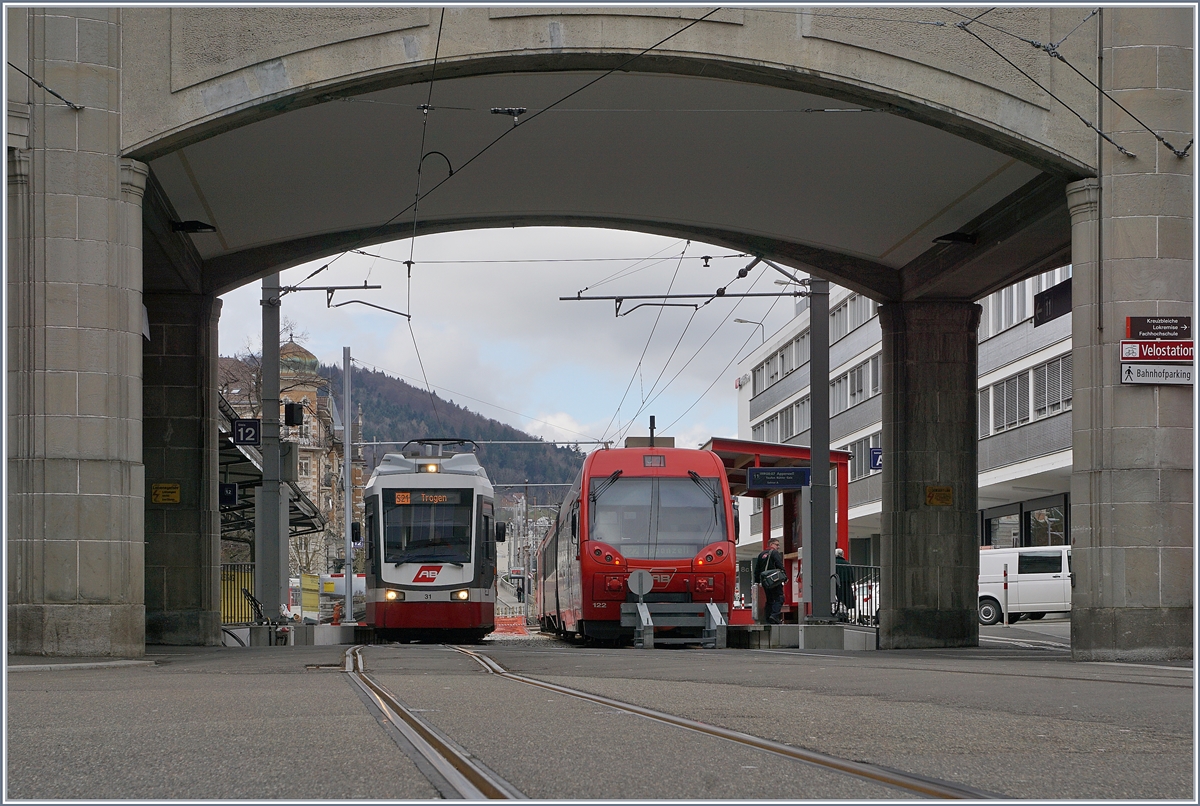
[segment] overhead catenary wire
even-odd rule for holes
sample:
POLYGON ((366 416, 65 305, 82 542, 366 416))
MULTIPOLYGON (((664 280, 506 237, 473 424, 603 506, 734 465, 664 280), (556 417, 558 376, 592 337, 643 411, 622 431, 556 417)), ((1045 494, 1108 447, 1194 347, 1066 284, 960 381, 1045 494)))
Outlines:
POLYGON ((1089 128, 1123 154, 1132 158, 1137 156, 1118 143, 1110 136, 1102 131, 1077 111, 1017 65, 1006 56, 969 28, 966 23, 959 23, 956 27, 970 35, 994 53, 1074 115, 1089 128))
MULTIPOLYGON (((695 406, 699 404, 720 379, 741 353, 752 338, 754 334, 753 329, 750 334, 733 355, 701 395, 683 412, 673 421, 663 428, 664 431, 670 429, 692 410, 695 406)), ((763 318, 765 320, 778 302, 778 297, 768 309, 763 318)))
MULTIPOLYGON (((431 108, 437 65, 440 52, 440 41, 443 30, 445 7, 441 11, 426 103, 422 110, 422 133, 418 151, 416 188, 414 201, 412 205, 413 213, 413 232, 410 242, 410 254, 408 262, 407 307, 411 314, 412 309, 411 288, 413 253, 415 246, 421 191, 421 176, 429 112, 431 108)), ((419 350, 411 315, 407 317, 408 328, 418 362, 434 414, 440 428, 442 428, 441 418, 436 405, 436 397, 432 392, 419 350)))
MULTIPOLYGON (((657 398, 662 395, 698 356, 712 339, 736 312, 741 303, 741 299, 728 311, 725 317, 692 355, 653 398, 648 401, 646 405, 652 405, 657 398)), ((778 296, 768 309, 768 315, 778 301, 779 297, 778 296)), ((753 289, 762 275, 758 276, 751 285, 751 290, 753 289)), ((749 338, 743 343, 743 347, 749 342, 749 338)), ((766 315, 762 317, 765 321, 766 315)))
MULTIPOLYGON (((642 351, 629 382, 613 415, 601 436, 602 439, 607 438, 610 428, 618 416, 626 398, 639 371, 662 315, 662 310, 660 309, 642 351)), ((682 263, 683 254, 681 252, 680 259, 672 276, 667 292, 668 295, 672 289, 682 263)), ((684 248, 686 252, 687 245, 684 248)))
MULTIPOLYGON (((633 424, 638 416, 643 413, 654 400, 656 400, 661 393, 655 394, 659 382, 670 364, 690 327, 700 309, 706 306, 719 297, 717 294, 713 294, 704 303, 694 306, 692 313, 684 327, 675 345, 651 387, 650 391, 643 396, 641 405, 630 420, 621 436, 623 438, 633 424)), ((749 270, 760 261, 757 259, 747 267, 739 271, 737 275, 726 284, 726 287, 736 281, 745 277, 749 270)), ((667 384, 669 386, 679 374, 678 372, 667 384)), ((751 290, 757 282, 757 277, 751 285, 751 290)), ((728 314, 721 324, 728 320, 728 314)), ((692 358, 683 367, 685 368, 692 358)), ((662 391, 665 391, 666 387, 665 385, 662 391)), ((707 344, 708 340, 704 342, 707 344)))
MULTIPOLYGON (((494 265, 517 264, 552 263, 629 262, 635 263, 657 259, 661 262, 677 257, 677 255, 658 258, 658 253, 642 257, 601 257, 579 258, 507 258, 479 259, 440 259, 419 261, 419 265, 470 265, 479 264, 494 265)), ((707 259, 712 260, 750 257, 750 253, 733 253, 731 254, 700 256, 684 256, 685 260, 699 261, 707 259)), ((368 252, 358 249, 348 250, 355 254, 400 264, 407 264, 408 261, 368 252)), ((671 244, 660 252, 675 245, 671 244)))
MULTIPOLYGON (((970 33, 1003 58, 1023 75, 1065 107, 1103 138, 1127 156, 1136 156, 1119 145, 1109 136, 1101 132, 1081 115, 1005 57, 979 36, 968 30, 967 26, 978 21, 978 24, 1027 44, 1043 52, 1050 57, 1060 61, 1107 99, 1127 114, 1140 126, 1177 157, 1186 158, 1194 142, 1194 138, 1182 149, 1177 148, 1123 105, 1120 101, 1072 64, 1059 50, 1062 44, 1085 23, 1100 12, 1098 8, 1093 10, 1070 31, 1057 42, 1043 43, 989 23, 979 22, 977 18, 970 18, 955 26, 970 33)), ((968 16, 947 7, 946 11, 961 16, 968 16)))
POLYGON ((61 101, 73 110, 80 111, 89 107, 74 103, 68 100, 60 94, 19 67, 11 61, 7 61, 8 65, 26 77, 37 86, 61 101))
POLYGON ((611 75, 624 70, 627 66, 716 13, 721 7, 716 8, 625 60, 618 65, 563 96, 546 107, 529 115, 520 126, 515 125, 505 130, 464 162, 460 167, 419 196, 414 202, 401 210, 370 232, 364 235, 350 247, 339 253, 336 257, 312 272, 302 283, 324 270, 346 254, 371 239, 413 208, 415 203, 435 192, 443 185, 456 176, 516 130, 528 126, 531 121, 611 75))

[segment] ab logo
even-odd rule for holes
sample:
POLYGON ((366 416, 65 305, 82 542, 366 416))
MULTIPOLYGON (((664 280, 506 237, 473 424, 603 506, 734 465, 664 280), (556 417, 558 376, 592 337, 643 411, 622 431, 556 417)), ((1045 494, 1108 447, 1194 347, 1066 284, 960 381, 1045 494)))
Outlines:
POLYGON ((435 582, 442 566, 422 566, 417 572, 413 581, 417 583, 424 582, 435 582))

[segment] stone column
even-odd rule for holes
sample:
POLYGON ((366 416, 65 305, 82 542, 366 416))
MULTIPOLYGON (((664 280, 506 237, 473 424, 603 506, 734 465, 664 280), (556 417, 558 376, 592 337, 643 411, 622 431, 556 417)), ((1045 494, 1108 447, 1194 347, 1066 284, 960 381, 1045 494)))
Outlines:
POLYGON ((977 329, 981 308, 968 301, 887 303, 879 309, 882 332, 883 479, 880 647, 886 649, 968 646, 978 645, 977 596, 978 560, 977 511, 977 329))
MULTIPOLYGON (((1176 155, 1124 111, 1106 101, 1101 114, 1101 128, 1137 157, 1124 156, 1105 143, 1099 143, 1099 177, 1068 185, 1073 244, 1073 470, 1071 496, 1072 563, 1073 567, 1072 654, 1081 661, 1143 661, 1193 657, 1193 387, 1121 384, 1119 350, 1127 316, 1192 316, 1194 293, 1192 176, 1195 148, 1185 158, 1176 155)), ((1179 150, 1192 138, 1193 92, 1192 9, 1105 8, 1102 13, 1102 87, 1179 150)))
POLYGON ((145 348, 144 362, 146 501, 146 569, 145 573, 146 643, 183 645, 220 645, 220 545, 217 380, 218 341, 217 332, 221 301, 211 296, 183 294, 146 294, 151 337, 145 348))
MULTIPOLYGON (((39 88, 30 89, 28 150, 9 151, 8 335, 8 652, 20 654, 112 656, 144 655, 143 558, 143 467, 141 463, 141 207, 147 167, 119 156, 120 10, 19 9, 24 70, 82 109, 73 108, 39 88)), ((29 81, 10 69, 9 81, 29 81)))

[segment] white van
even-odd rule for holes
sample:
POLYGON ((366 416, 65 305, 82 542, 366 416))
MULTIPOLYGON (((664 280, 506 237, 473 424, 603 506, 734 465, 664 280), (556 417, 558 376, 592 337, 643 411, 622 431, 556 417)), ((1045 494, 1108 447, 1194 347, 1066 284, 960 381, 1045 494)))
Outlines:
POLYGON ((998 624, 1007 612, 1010 625, 1023 616, 1033 619, 1040 619, 1048 612, 1065 612, 1071 610, 1071 551, 1069 546, 1039 546, 1003 549, 984 549, 980 551, 979 596, 978 610, 980 623, 986 625, 998 624), (1006 564, 1008 585, 1006 602, 1004 587, 1006 564))

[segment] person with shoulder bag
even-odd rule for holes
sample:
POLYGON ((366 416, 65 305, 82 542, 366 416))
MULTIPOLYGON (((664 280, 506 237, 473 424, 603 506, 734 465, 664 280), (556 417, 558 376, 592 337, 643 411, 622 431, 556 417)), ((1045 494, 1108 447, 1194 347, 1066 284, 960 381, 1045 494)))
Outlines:
POLYGON ((767 548, 760 552, 755 561, 755 580, 762 588, 766 597, 765 613, 767 622, 771 624, 782 624, 781 612, 784 596, 784 583, 787 577, 780 549, 780 541, 777 537, 768 540, 767 548))

